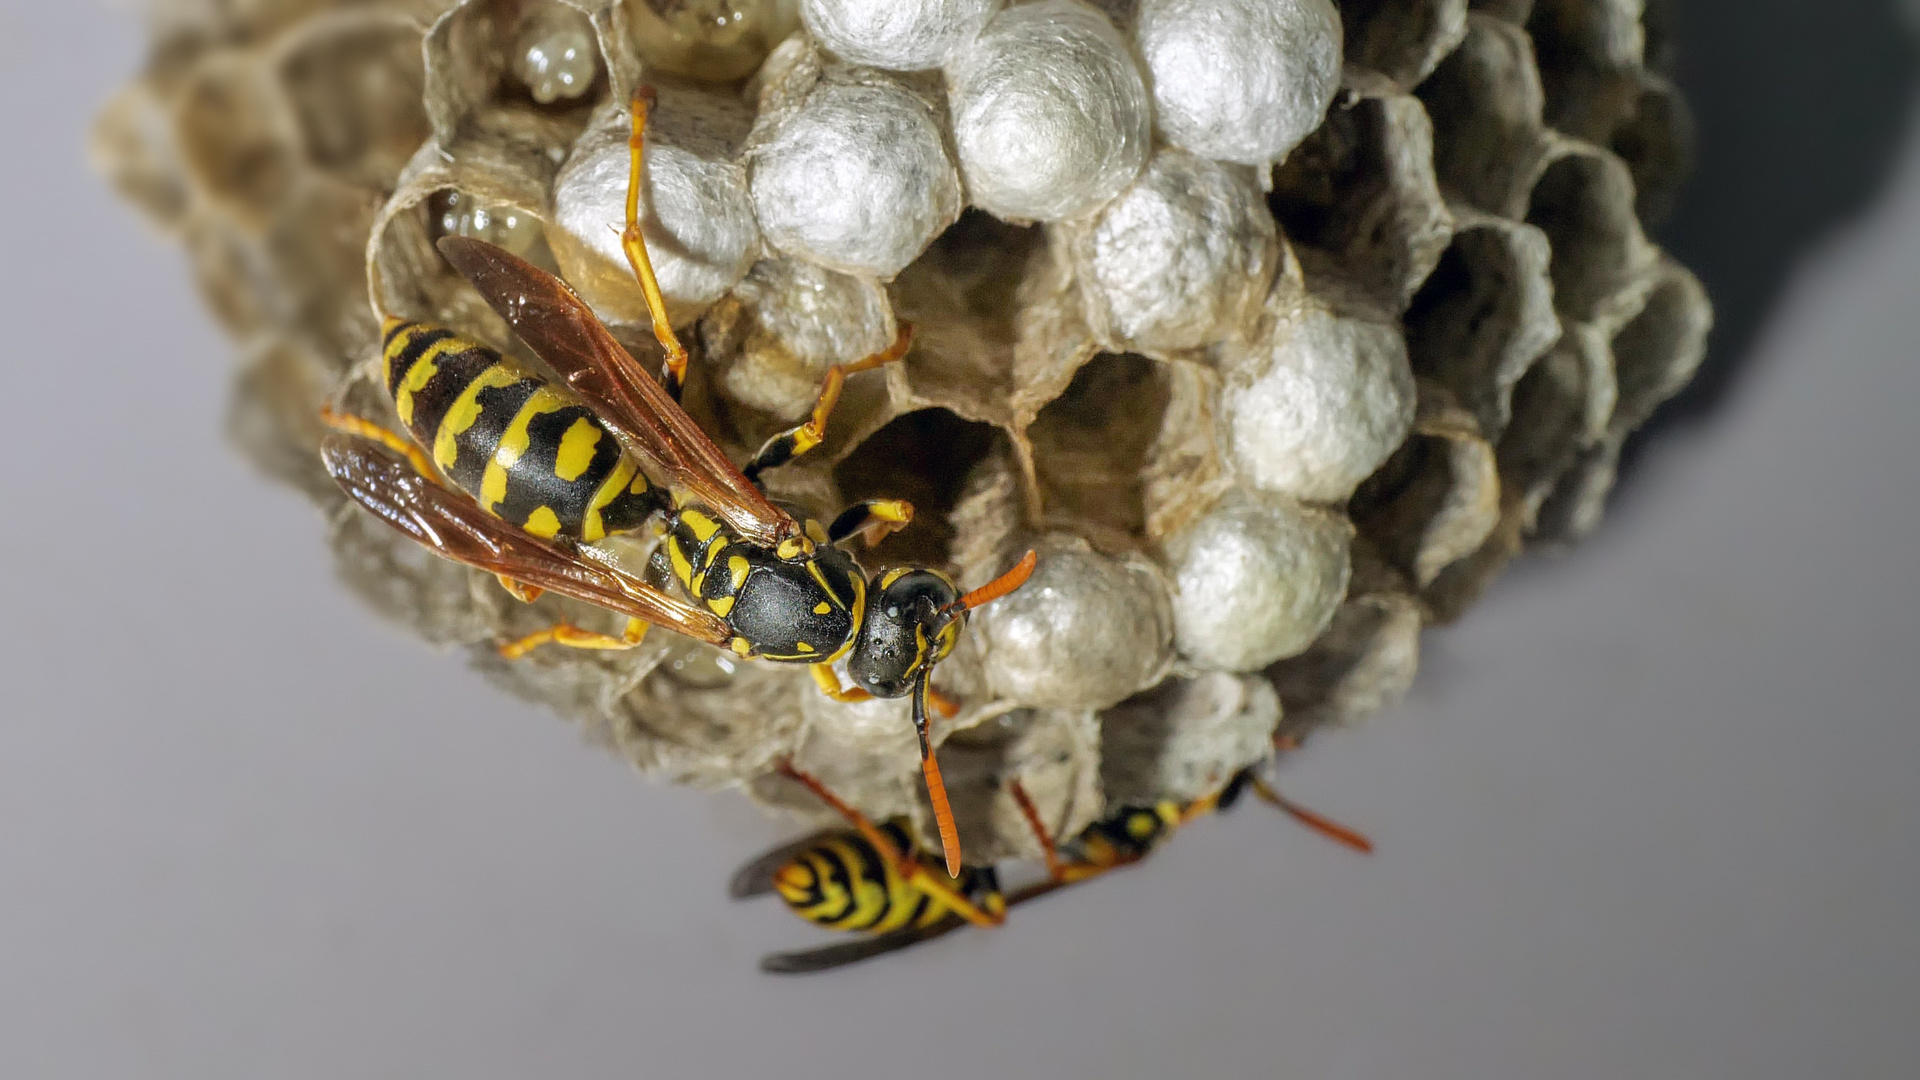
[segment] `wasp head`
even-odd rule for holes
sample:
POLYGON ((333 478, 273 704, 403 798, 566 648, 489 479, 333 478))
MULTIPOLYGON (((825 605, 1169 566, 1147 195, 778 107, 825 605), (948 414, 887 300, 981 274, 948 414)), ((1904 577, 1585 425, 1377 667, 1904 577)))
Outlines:
POLYGON ((961 593, 947 575, 929 569, 894 569, 881 574, 869 585, 866 609, 858 637, 847 662, 848 674, 857 685, 880 698, 899 698, 911 692, 922 673, 951 653, 966 618, 966 609, 957 605, 961 593))

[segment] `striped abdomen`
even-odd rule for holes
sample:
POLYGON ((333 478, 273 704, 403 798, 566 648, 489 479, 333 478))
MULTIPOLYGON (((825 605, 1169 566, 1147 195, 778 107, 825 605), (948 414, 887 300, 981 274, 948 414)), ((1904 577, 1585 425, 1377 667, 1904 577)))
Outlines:
POLYGON ((1077 855, 1096 865, 1111 866, 1144 858, 1161 841, 1177 828, 1182 818, 1182 808, 1174 802, 1163 800, 1150 807, 1125 807, 1087 827, 1074 841, 1077 855))
POLYGON ((560 536, 587 541, 638 527, 669 503, 590 411, 497 352, 440 328, 391 318, 385 322, 385 377, 400 419, 446 477, 485 510, 545 539, 560 536))
MULTIPOLYGON (((909 926, 925 928, 953 912, 943 899, 920 889, 901 878, 873 846, 856 832, 830 834, 783 865, 775 875, 775 889, 798 915, 830 929, 879 933, 909 926)), ((918 848, 899 824, 890 822, 880 827, 899 850, 918 858, 918 848)), ((952 885, 961 896, 973 896, 979 889, 978 872, 968 867, 952 885)), ((944 870, 929 866, 928 872, 945 879, 944 870)))

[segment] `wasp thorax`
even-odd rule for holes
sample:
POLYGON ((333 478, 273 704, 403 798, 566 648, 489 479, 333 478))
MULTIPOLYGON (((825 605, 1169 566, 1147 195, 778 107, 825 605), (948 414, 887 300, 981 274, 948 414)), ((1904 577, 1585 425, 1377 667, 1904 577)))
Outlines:
POLYGON ((944 574, 929 570, 892 570, 882 575, 872 584, 861 632, 848 662, 848 674, 862 688, 879 697, 900 697, 910 692, 914 680, 925 666, 941 660, 951 651, 966 616, 946 613, 959 596, 958 590, 944 574))

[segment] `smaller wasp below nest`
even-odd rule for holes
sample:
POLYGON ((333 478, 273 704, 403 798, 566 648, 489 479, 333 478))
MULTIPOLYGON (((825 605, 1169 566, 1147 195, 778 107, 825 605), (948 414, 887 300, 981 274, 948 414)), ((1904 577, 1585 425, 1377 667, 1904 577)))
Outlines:
MULTIPOLYGON (((803 785, 848 820, 852 829, 827 829, 770 850, 737 870, 729 886, 730 897, 741 900, 775 892, 800 917, 831 930, 862 932, 868 936, 806 950, 770 954, 762 958, 761 970, 778 974, 801 974, 836 968, 936 938, 964 926, 999 927, 1012 907, 1143 860, 1183 826, 1218 810, 1229 809, 1247 789, 1322 835, 1367 854, 1373 843, 1363 834, 1286 800, 1250 767, 1235 774, 1217 791, 1187 803, 1164 799, 1145 805, 1123 804, 1059 845, 1017 777, 1006 785, 1039 843, 1047 869, 1047 879, 1009 894, 1003 893, 995 867, 965 867, 956 875, 928 858, 904 827, 892 821, 876 825, 814 778, 783 761, 779 771, 803 785)), ((1282 753, 1292 748, 1292 740, 1284 737, 1275 741, 1282 753)))
POLYGON ((809 420, 770 439, 744 468, 735 466, 678 403, 688 355, 671 328, 639 226, 643 133, 653 94, 644 87, 633 99, 624 251, 644 291, 665 360, 661 382, 647 373, 564 282, 497 246, 469 237, 443 236, 438 248, 565 385, 553 385, 498 352, 441 328, 384 316, 384 383, 411 438, 330 409, 323 418, 341 432, 327 439, 321 453, 329 473, 359 505, 438 554, 495 575, 512 595, 529 602, 548 590, 628 616, 627 631, 615 637, 561 624, 500 647, 511 660, 544 643, 591 649, 631 649, 654 623, 749 658, 808 664, 823 692, 838 702, 910 696, 925 778, 950 877, 962 872, 958 835, 927 729, 929 705, 954 710, 931 690, 931 671, 954 648, 969 611, 1017 589, 1034 570, 1033 551, 1000 578, 966 595, 940 570, 895 567, 867 579, 839 545, 860 535, 871 540, 911 522, 912 508, 900 500, 872 500, 847 509, 828 524, 796 518, 767 499, 758 476, 818 446, 847 376, 899 360, 910 346, 910 327, 884 352, 829 370, 809 420), (668 523, 647 580, 625 572, 591 542, 662 519, 668 523), (855 687, 844 688, 832 665, 844 658, 855 687), (676 580, 686 600, 663 590, 676 580))

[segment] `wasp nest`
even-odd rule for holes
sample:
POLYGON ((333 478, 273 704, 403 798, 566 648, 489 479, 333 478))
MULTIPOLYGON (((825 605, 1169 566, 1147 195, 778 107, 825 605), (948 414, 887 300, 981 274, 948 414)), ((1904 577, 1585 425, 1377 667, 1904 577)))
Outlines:
MULTIPOLYGON (((750 663, 661 631, 625 654, 544 649, 509 664, 493 646, 563 617, 612 629, 613 618, 552 597, 525 606, 484 577, 432 557, 346 503, 318 466, 316 412, 330 399, 379 417, 387 407, 364 377, 380 307, 525 353, 432 245, 449 232, 487 238, 565 276, 642 359, 656 356, 644 303, 619 251, 631 92, 657 86, 642 219, 673 321, 695 352, 687 407, 736 459, 805 413, 827 365, 883 348, 907 319, 918 331, 905 362, 852 380, 822 448, 770 477, 774 493, 824 515, 859 498, 906 497, 918 519, 862 560, 940 565, 974 588, 1034 547, 1041 561, 1026 587, 981 611, 937 681, 963 708, 934 727, 968 851, 981 858, 1034 850, 1003 782, 1018 774, 1056 828, 1074 830, 1115 799, 1197 796, 1272 752, 1273 737, 1357 717, 1394 698, 1413 676, 1422 626, 1454 617, 1524 548, 1577 539, 1600 514, 1623 439, 1693 373, 1711 317, 1701 286, 1642 231, 1670 200, 1686 157, 1686 111, 1668 80, 1649 66, 1640 0, 259 0, 159 6, 150 69, 100 117, 99 160, 124 193, 185 239, 205 293, 246 354, 231 417, 240 444, 323 507, 342 576, 381 610, 432 642, 464 647, 497 682, 579 720, 647 772, 810 809, 770 768, 787 754, 870 813, 928 820, 905 702, 831 703, 797 667, 750 663)), ((613 542, 643 562, 648 537, 613 542)))

